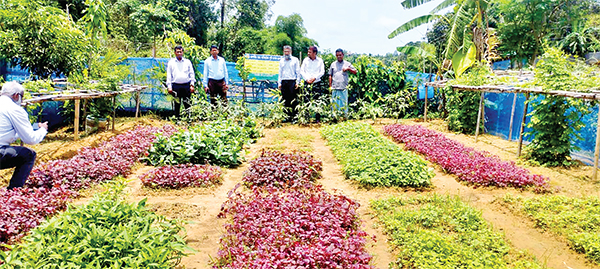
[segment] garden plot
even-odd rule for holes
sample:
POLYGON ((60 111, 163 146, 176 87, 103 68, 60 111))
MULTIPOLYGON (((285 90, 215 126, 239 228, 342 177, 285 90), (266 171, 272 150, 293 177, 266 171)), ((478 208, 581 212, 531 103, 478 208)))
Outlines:
MULTIPOLYGON (((482 219, 489 223, 490 231, 504 233, 506 237, 505 244, 518 256, 523 250, 531 253, 550 268, 565 268, 565 264, 573 268, 597 268, 597 265, 585 261, 585 255, 576 253, 570 249, 568 244, 549 233, 542 233, 533 226, 533 222, 521 214, 507 212, 505 208, 492 201, 509 193, 515 193, 527 197, 538 196, 534 192, 492 187, 471 188, 456 181, 455 176, 445 174, 442 170, 436 168, 436 176, 433 177, 429 188, 419 191, 397 187, 372 187, 365 189, 346 179, 339 163, 333 155, 330 148, 320 136, 318 128, 289 126, 277 129, 265 129, 263 138, 259 139, 258 143, 246 146, 242 155, 247 160, 234 168, 222 168, 222 178, 216 186, 211 187, 155 190, 142 186, 141 178, 146 173, 156 167, 135 164, 127 178, 130 182, 128 201, 135 203, 147 198, 147 206, 157 212, 171 218, 183 218, 187 220, 183 225, 187 231, 185 242, 196 251, 186 253, 190 256, 182 257, 179 268, 212 268, 210 261, 216 259, 218 251, 221 246, 220 240, 226 233, 226 226, 229 222, 229 218, 217 218, 222 206, 228 199, 228 193, 234 189, 236 185, 243 184, 244 172, 248 170, 251 161, 262 154, 264 149, 277 149, 289 153, 299 150, 307 150, 317 160, 322 160, 322 177, 306 180, 323 186, 322 190, 328 193, 340 194, 360 204, 356 209, 357 216, 364 224, 362 228, 369 236, 374 235, 376 240, 364 245, 365 250, 372 258, 369 265, 378 268, 387 268, 390 263, 398 260, 397 252, 389 248, 382 226, 375 226, 380 218, 368 206, 372 200, 406 196, 410 199, 420 195, 429 196, 435 193, 442 195, 456 195, 480 212, 482 219)), ((598 186, 579 180, 565 171, 536 167, 526 167, 536 174, 549 175, 553 190, 562 185, 562 191, 557 194, 575 196, 581 192, 598 193, 598 186)), ((498 156, 503 160, 510 160, 511 153, 507 142, 488 136, 483 136, 476 146, 498 156)), ((448 133, 444 133, 447 137, 473 147, 472 137, 448 133)), ((533 261, 524 254, 522 261, 533 261)), ((434 126, 438 130, 444 130, 443 125, 434 126)), ((79 205, 88 198, 76 200, 79 205)), ((373 131, 382 126, 374 126, 373 131)))

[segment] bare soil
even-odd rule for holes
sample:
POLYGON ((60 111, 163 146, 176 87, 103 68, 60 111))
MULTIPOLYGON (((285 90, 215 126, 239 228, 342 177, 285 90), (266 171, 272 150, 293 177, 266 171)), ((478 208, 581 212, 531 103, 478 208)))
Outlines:
MULTIPOLYGON (((129 192, 131 201, 139 201, 144 198, 148 199, 147 204, 155 211, 168 217, 186 220, 187 239, 188 245, 198 251, 183 259, 177 268, 211 268, 209 260, 217 255, 220 237, 223 233, 226 220, 217 218, 223 203, 227 198, 227 193, 242 181, 243 172, 247 169, 247 162, 234 169, 224 169, 225 173, 223 183, 216 187, 204 189, 162 190, 158 191, 145 188, 141 186, 140 176, 153 168, 145 165, 137 165, 129 178, 129 192)), ((521 196, 531 197, 541 194, 510 188, 474 188, 458 181, 456 177, 445 173, 436 164, 431 164, 437 173, 432 181, 433 187, 425 192, 460 196, 465 201, 482 211, 484 217, 496 231, 503 232, 508 240, 515 248, 524 250, 533 255, 549 268, 599 268, 598 266, 586 261, 583 255, 576 253, 569 248, 564 238, 535 229, 532 223, 524 217, 514 214, 494 201, 501 198, 508 193, 521 196)), ((250 160, 258 155, 262 149, 293 150, 302 150, 307 151, 323 162, 323 177, 319 182, 328 191, 341 193, 361 203, 359 213, 364 223, 364 229, 377 240, 368 240, 368 250, 374 257, 373 264, 378 268, 388 268, 388 264, 394 260, 394 256, 387 243, 386 237, 378 226, 369 207, 370 200, 384 198, 394 195, 416 195, 424 192, 399 188, 383 188, 365 189, 344 178, 341 167, 324 141, 319 134, 318 126, 308 127, 288 125, 281 128, 264 130, 264 137, 247 149, 246 159, 250 160)), ((406 124, 420 124, 445 133, 447 137, 471 147, 490 152, 505 160, 513 161, 537 174, 548 176, 555 195, 563 195, 577 197, 600 194, 600 184, 591 180, 592 167, 584 166, 567 169, 530 166, 516 158, 517 144, 491 135, 480 135, 476 144, 473 136, 449 133, 444 122, 435 120, 427 122, 401 121, 406 124)), ((110 138, 114 133, 87 137, 75 143, 68 139, 44 143, 35 149, 50 159, 59 158, 66 158, 80 147, 93 145, 110 138)), ((136 125, 135 121, 125 120, 116 126, 118 130, 125 130, 136 125)), ((156 125, 160 125, 165 122, 144 118, 140 123, 156 125)), ((380 120, 373 126, 378 130, 385 124, 395 123, 390 120, 380 120)), ((84 203, 88 198, 83 198, 75 203, 84 203)))

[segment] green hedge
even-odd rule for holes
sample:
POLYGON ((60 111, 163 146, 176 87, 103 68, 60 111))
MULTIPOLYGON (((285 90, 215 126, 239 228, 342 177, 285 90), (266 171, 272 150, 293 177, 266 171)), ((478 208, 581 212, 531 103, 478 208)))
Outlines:
POLYGON ((425 187, 431 184, 431 179, 434 175, 432 168, 427 167, 426 161, 413 153, 405 151, 376 131, 369 124, 356 122, 346 122, 341 124, 326 126, 321 129, 322 136, 326 138, 336 157, 342 165, 345 176, 350 179, 358 181, 361 185, 374 186, 382 186, 386 187, 395 186, 425 187))

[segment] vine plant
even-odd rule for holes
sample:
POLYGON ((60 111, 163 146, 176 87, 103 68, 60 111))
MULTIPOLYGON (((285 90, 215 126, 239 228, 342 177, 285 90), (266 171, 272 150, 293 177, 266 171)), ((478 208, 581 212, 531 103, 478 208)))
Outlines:
MULTIPOLYGON (((491 70, 485 65, 482 64, 477 66, 472 67, 469 72, 458 78, 452 81, 444 89, 447 100, 446 108, 448 113, 447 121, 449 130, 467 134, 471 134, 475 132, 477 119, 478 107, 481 96, 479 92, 474 92, 459 90, 453 90, 451 85, 461 85, 478 86, 488 83, 489 79, 488 77, 492 74, 491 70)), ((480 127, 483 127, 483 120, 480 127)))
MULTIPOLYGON (((571 144, 571 139, 582 139, 578 132, 584 126, 580 118, 590 113, 593 106, 589 102, 582 99, 556 96, 543 96, 539 95, 529 100, 532 110, 529 114, 530 120, 527 126, 531 128, 525 135, 532 138, 531 142, 527 147, 526 158, 548 166, 567 166, 571 164, 569 160, 571 151, 578 148, 571 144)), ((564 52, 550 47, 542 57, 535 68, 535 77, 534 84, 541 87, 546 91, 568 90, 586 87, 587 83, 576 75, 576 60, 570 59, 564 52)))

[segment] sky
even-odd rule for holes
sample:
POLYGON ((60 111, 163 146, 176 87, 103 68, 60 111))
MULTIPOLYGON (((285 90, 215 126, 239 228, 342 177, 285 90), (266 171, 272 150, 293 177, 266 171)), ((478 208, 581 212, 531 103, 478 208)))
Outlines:
POLYGON ((396 51, 396 48, 412 41, 424 41, 428 25, 423 25, 392 39, 388 39, 389 34, 401 25, 417 17, 427 14, 444 0, 435 0, 411 9, 402 8, 401 0, 281 0, 275 0, 275 4, 271 8, 272 16, 268 24, 272 26, 279 15, 288 16, 294 13, 300 14, 304 21, 304 26, 307 30, 307 37, 316 40, 320 51, 327 49, 334 51, 339 47, 348 52, 377 54, 382 55, 396 51))

